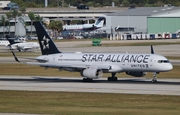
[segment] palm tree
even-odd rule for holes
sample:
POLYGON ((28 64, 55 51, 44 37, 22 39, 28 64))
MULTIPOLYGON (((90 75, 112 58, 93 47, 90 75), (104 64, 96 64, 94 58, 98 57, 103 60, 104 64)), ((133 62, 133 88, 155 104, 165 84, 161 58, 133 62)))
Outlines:
POLYGON ((26 7, 24 6, 23 5, 20 9, 21 12, 24 16, 26 9, 26 7))
POLYGON ((32 12, 28 12, 28 15, 31 21, 31 36, 32 34, 32 26, 35 19, 35 14, 32 12))
POLYGON ((35 15, 35 21, 40 21, 41 22, 42 21, 42 17, 39 16, 41 15, 35 15))
POLYGON ((63 25, 62 21, 51 21, 49 25, 49 28, 52 29, 54 34, 55 38, 57 38, 57 33, 63 30, 63 25))
POLYGON ((14 9, 11 11, 12 15, 13 19, 14 17, 15 23, 15 34, 16 32, 16 25, 17 17, 22 15, 20 14, 22 13, 19 13, 17 9, 14 9))
POLYGON ((61 32, 63 29, 63 21, 59 20, 60 21, 56 21, 58 22, 56 23, 58 27, 57 30, 59 32, 61 32))
POLYGON ((12 15, 12 13, 11 12, 8 12, 7 11, 6 16, 8 20, 9 32, 10 35, 10 19, 12 15))
POLYGON ((53 37, 54 35, 55 28, 56 24, 55 26, 55 21, 51 21, 48 26, 50 30, 51 28, 53 32, 53 37))
POLYGON ((4 15, 2 16, 1 17, 1 23, 3 26, 3 36, 4 34, 4 29, 6 21, 6 19, 4 15))

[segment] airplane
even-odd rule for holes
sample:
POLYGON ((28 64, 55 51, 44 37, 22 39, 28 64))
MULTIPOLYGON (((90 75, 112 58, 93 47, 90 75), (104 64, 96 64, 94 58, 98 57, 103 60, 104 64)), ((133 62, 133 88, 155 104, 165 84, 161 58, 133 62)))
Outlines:
POLYGON ((103 27, 104 21, 105 21, 105 17, 99 17, 97 21, 96 19, 96 22, 94 24, 90 24, 76 25, 64 25, 63 28, 64 31, 81 31, 79 30, 86 31, 92 31, 100 28, 103 27))
MULTIPOLYGON (((60 70, 65 70, 73 72, 79 72, 83 78, 83 81, 92 81, 93 79, 97 79, 102 77, 104 72, 105 73, 111 73, 112 77, 108 77, 108 81, 117 81, 116 73, 119 73, 124 72, 129 75, 136 77, 141 77, 145 76, 147 72, 151 72, 153 73, 153 77, 152 82, 157 82, 157 77, 156 75, 161 72, 165 72, 169 71, 173 69, 173 67, 169 60, 165 57, 161 55, 155 54, 154 53, 153 47, 151 45, 151 52, 150 54, 128 53, 84 53, 80 52, 70 53, 62 52, 58 49, 53 41, 49 36, 45 29, 40 22, 34 22, 34 25, 37 33, 38 39, 39 42, 42 55, 32 59, 36 61, 34 62, 25 62, 25 64, 36 65, 47 68, 56 68, 60 70)), ((13 51, 12 52, 12 53, 16 61, 19 62, 23 63, 17 58, 13 51)))
POLYGON ((0 40, 0 46, 8 46, 10 44, 8 40, 0 40))
MULTIPOLYGON (((1 40, 0 38, 0 46, 9 46, 10 43, 9 42, 6 38, 2 38, 1 40)), ((14 39, 14 42, 17 43, 23 42, 23 41, 16 39, 14 39)), ((12 37, 12 39, 13 39, 13 38, 12 37)))
POLYGON ((36 42, 24 42, 26 41, 22 42, 15 42, 15 40, 11 38, 7 35, 6 36, 7 41, 8 40, 10 44, 9 43, 8 47, 9 45, 12 50, 16 50, 16 49, 20 51, 18 52, 25 51, 26 51, 30 49, 39 49, 40 47, 38 43, 36 42))

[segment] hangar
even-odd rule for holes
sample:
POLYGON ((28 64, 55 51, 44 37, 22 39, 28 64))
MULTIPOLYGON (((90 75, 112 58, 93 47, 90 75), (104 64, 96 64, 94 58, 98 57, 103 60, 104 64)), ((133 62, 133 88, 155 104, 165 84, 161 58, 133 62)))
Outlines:
POLYGON ((110 13, 106 15, 106 25, 107 33, 112 33, 112 29, 113 31, 117 31, 123 33, 158 33, 171 32, 175 32, 179 30, 180 28, 180 24, 178 23, 180 20, 180 8, 178 7, 138 7, 140 8, 136 8, 120 11, 121 12, 110 13))
POLYGON ((168 14, 153 16, 147 18, 148 22, 147 25, 148 23, 148 33, 154 33, 158 34, 167 33, 179 33, 180 31, 180 12, 176 13, 168 14))

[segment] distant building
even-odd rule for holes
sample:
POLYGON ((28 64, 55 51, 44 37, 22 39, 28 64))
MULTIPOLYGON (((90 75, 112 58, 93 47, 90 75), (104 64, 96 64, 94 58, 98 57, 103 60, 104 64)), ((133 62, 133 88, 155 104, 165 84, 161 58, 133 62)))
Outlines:
POLYGON ((180 22, 179 24, 180 18, 180 7, 136 7, 138 8, 130 9, 118 12, 110 13, 106 15, 106 28, 108 33, 110 33, 116 29, 118 29, 117 31, 124 33, 164 33, 168 32, 173 33, 179 30, 180 30, 180 22))
POLYGON ((0 1, 0 8, 3 8, 7 6, 10 2, 11 1, 0 1))
MULTIPOLYGON (((10 29, 9 26, 5 26, 4 28, 4 32, 7 33, 14 34, 12 35, 19 36, 24 36, 31 33, 31 21, 28 16, 21 16, 17 18, 16 21, 17 21, 16 24, 16 33, 15 30, 15 22, 14 18, 11 18, 10 23, 10 29), (25 23, 26 21, 26 25, 25 23)), ((3 32, 3 26, 0 26, 0 33, 2 36, 3 32)), ((32 32, 34 33, 36 32, 34 26, 32 26, 32 32)))
POLYGON ((8 5, 2 8, 4 10, 6 10, 19 9, 19 7, 17 3, 11 2, 7 4, 8 5))

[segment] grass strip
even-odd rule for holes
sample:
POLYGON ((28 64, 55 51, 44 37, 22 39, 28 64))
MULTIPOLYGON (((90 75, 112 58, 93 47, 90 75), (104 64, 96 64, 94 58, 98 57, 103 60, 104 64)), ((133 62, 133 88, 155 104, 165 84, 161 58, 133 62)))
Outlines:
POLYGON ((73 115, 121 115, 119 114, 128 115, 140 115, 138 114, 147 115, 179 115, 180 111, 180 100, 179 96, 171 96, 155 95, 121 94, 117 94, 95 93, 88 93, 66 92, 44 92, 22 91, 6 91, 0 90, 0 113, 23 113, 38 114, 73 115))

